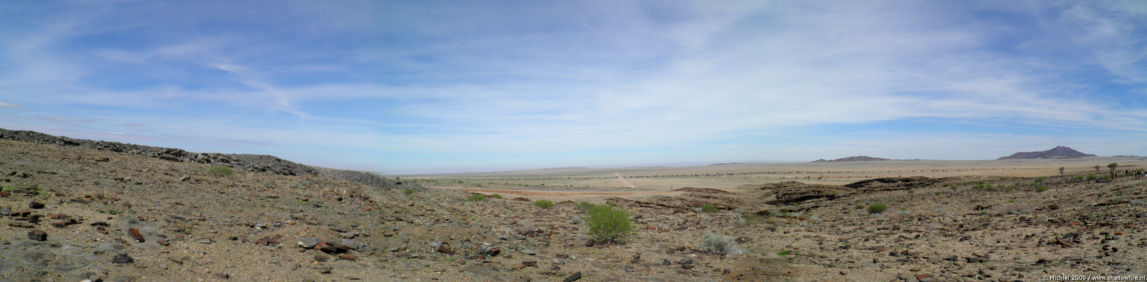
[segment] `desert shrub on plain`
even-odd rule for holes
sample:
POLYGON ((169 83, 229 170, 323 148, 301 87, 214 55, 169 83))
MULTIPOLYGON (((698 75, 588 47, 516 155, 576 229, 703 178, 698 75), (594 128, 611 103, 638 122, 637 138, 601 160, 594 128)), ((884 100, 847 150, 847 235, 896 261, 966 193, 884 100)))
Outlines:
POLYGON ((868 206, 868 212, 873 214, 882 213, 887 210, 887 205, 883 203, 875 203, 868 206))
POLYGON ((594 205, 588 209, 588 217, 586 220, 589 230, 589 234, 596 242, 616 242, 623 241, 635 231, 626 211, 619 208, 615 208, 607 205, 594 205))
POLYGON ((713 204, 704 204, 700 206, 700 209, 704 212, 717 212, 720 210, 713 204))
POLYGON ((712 253, 719 254, 723 256, 739 254, 741 251, 738 245, 733 237, 710 232, 706 232, 701 238, 700 247, 706 251, 712 253))
POLYGON ((1048 187, 1043 185, 1039 186, 1038 186, 1036 190, 1038 192, 1044 192, 1048 190, 1048 187))
POLYGON ((471 194, 468 199, 470 201, 484 201, 486 200, 486 196, 482 194, 471 194))
POLYGON ((1096 175, 1094 174, 1088 174, 1086 178, 1089 181, 1094 181, 1098 179, 1096 175))
POLYGON ((534 206, 547 209, 554 207, 555 204, 551 201, 547 200, 538 200, 533 203, 534 206))
POLYGON ((503 199, 503 196, 499 194, 493 194, 489 196, 492 198, 503 199))
POLYGON ((234 173, 233 172, 233 171, 230 167, 226 166, 214 166, 209 169, 208 174, 210 175, 219 177, 224 176, 228 176, 234 173))
POLYGON ((577 208, 581 211, 584 212, 588 212, 590 208, 591 208, 595 205, 593 204, 588 202, 582 201, 577 204, 577 208))
POLYGON ((414 192, 415 191, 411 189, 408 189, 403 191, 403 193, 406 195, 412 195, 414 192))

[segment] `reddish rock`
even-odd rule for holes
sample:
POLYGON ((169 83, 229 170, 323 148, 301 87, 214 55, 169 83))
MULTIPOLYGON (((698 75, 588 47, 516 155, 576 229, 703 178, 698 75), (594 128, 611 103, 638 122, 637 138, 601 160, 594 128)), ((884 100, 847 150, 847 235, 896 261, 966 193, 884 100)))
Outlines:
POLYGON ((47 236, 46 232, 39 230, 33 230, 28 232, 28 237, 30 240, 41 241, 46 241, 46 236, 47 236))
POLYGON ((919 280, 922 280, 930 276, 928 275, 930 274, 920 274, 915 276, 915 278, 919 280))
POLYGON ((4 190, 6 191, 0 191, 0 197, 2 197, 6 198, 11 196, 11 193, 12 192, 4 190))
POLYGON ((80 223, 74 219, 69 218, 64 220, 59 220, 51 223, 52 226, 58 228, 63 228, 72 225, 80 223))
POLYGON ((71 217, 65 214, 49 214, 48 217, 50 219, 58 219, 65 220, 70 218, 71 217))
POLYGON ((357 257, 353 255, 347 254, 343 254, 338 256, 338 258, 341 260, 350 260, 352 261, 357 259, 357 257))
POLYGON ((169 242, 161 239, 156 241, 159 245, 164 246, 168 246, 169 244, 169 242))
POLYGON ((448 245, 450 244, 443 243, 441 244, 440 244, 437 250, 438 252, 443 253, 449 255, 454 255, 455 251, 448 245))
POLYGON ((138 229, 134 228, 130 228, 129 230, 129 234, 136 242, 140 242, 141 243, 146 241, 138 229))
POLYGON ((33 201, 29 203, 28 207, 31 209, 40 209, 44 208, 44 204, 39 202, 33 201))

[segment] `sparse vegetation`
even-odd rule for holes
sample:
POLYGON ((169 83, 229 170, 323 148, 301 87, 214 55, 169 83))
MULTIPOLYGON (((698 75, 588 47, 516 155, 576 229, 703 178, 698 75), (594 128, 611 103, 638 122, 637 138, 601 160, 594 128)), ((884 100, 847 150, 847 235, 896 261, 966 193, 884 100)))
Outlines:
POLYGON ((714 204, 708 203, 700 206, 700 209, 704 212, 718 212, 719 210, 714 204))
POLYGON ((411 189, 408 189, 403 191, 403 193, 406 195, 412 195, 414 192, 415 191, 411 189))
POLYGON ((533 203, 534 206, 542 208, 547 209, 554 207, 555 205, 552 201, 546 200, 538 200, 533 203))
POLYGON ((626 211, 606 205, 594 205, 588 209, 588 217, 586 220, 589 230, 589 235, 597 242, 622 242, 628 238, 634 231, 633 227, 626 211))
POLYGON ((214 166, 209 169, 208 174, 212 176, 221 177, 229 176, 233 174, 233 169, 227 166, 214 166))
POLYGON ((481 194, 471 194, 468 199, 470 201, 485 201, 487 197, 485 195, 481 194))
POLYGON ((784 256, 790 255, 792 253, 788 252, 790 251, 785 250, 777 252, 777 255, 784 256))
POLYGON ((584 212, 588 212, 589 210, 590 209, 596 205, 593 204, 588 202, 582 201, 577 204, 577 208, 581 211, 584 212))
POLYGON ((700 247, 707 252, 718 254, 723 256, 739 254, 741 251, 736 241, 733 237, 710 232, 706 232, 701 239, 700 247))
POLYGON ((1039 186, 1036 189, 1037 192, 1044 192, 1048 190, 1048 187, 1043 185, 1039 186))
POLYGON ((1046 179, 1046 177, 1038 177, 1033 181, 1035 185, 1036 184, 1042 184, 1046 179))
POLYGON ((503 196, 499 194, 496 193, 489 196, 492 198, 503 199, 503 196))
POLYGON ((870 205, 869 205, 868 209, 867 209, 869 213, 873 214, 877 214, 882 213, 888 209, 887 205, 883 203, 875 203, 870 205))
POLYGON ((1089 181, 1095 181, 1099 178, 1094 174, 1088 174, 1086 178, 1089 181))

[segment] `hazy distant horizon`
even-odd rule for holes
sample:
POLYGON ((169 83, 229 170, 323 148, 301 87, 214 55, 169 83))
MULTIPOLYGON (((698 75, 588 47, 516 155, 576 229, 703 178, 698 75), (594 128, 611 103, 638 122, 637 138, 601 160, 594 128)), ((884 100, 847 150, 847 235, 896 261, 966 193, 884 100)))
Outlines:
POLYGON ((0 128, 33 130, 56 135, 179 148, 203 152, 268 154, 316 166, 386 172, 684 163, 709 163, 749 160, 806 161, 864 155, 895 159, 982 160, 1062 145, 1096 155, 1147 154, 1147 24, 1147 1, 1008 1, 648 2, 610 1, 548 2, 526 1, 495 2, 130 1, 41 1, 0 3, 0 128))

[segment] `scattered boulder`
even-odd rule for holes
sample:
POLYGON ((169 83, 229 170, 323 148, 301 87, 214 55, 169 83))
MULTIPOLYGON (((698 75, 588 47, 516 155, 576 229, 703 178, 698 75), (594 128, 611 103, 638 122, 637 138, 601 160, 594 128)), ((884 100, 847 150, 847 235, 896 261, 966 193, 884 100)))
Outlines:
POLYGON ((579 271, 570 274, 563 279, 563 282, 571 282, 579 280, 582 278, 582 273, 579 271))
POLYGON ((297 240, 297 245, 302 248, 307 249, 312 249, 322 242, 321 240, 314 238, 301 238, 297 240))
POLYGON ((36 201, 33 201, 29 203, 28 208, 33 209, 40 209, 44 208, 44 204, 36 201))
POLYGON ((39 230, 32 230, 27 233, 27 235, 30 240, 39 241, 46 241, 47 236, 46 232, 39 230))
POLYGON ((119 254, 114 257, 112 262, 115 264, 127 264, 134 263, 134 259, 126 254, 127 253, 123 253, 119 254))

